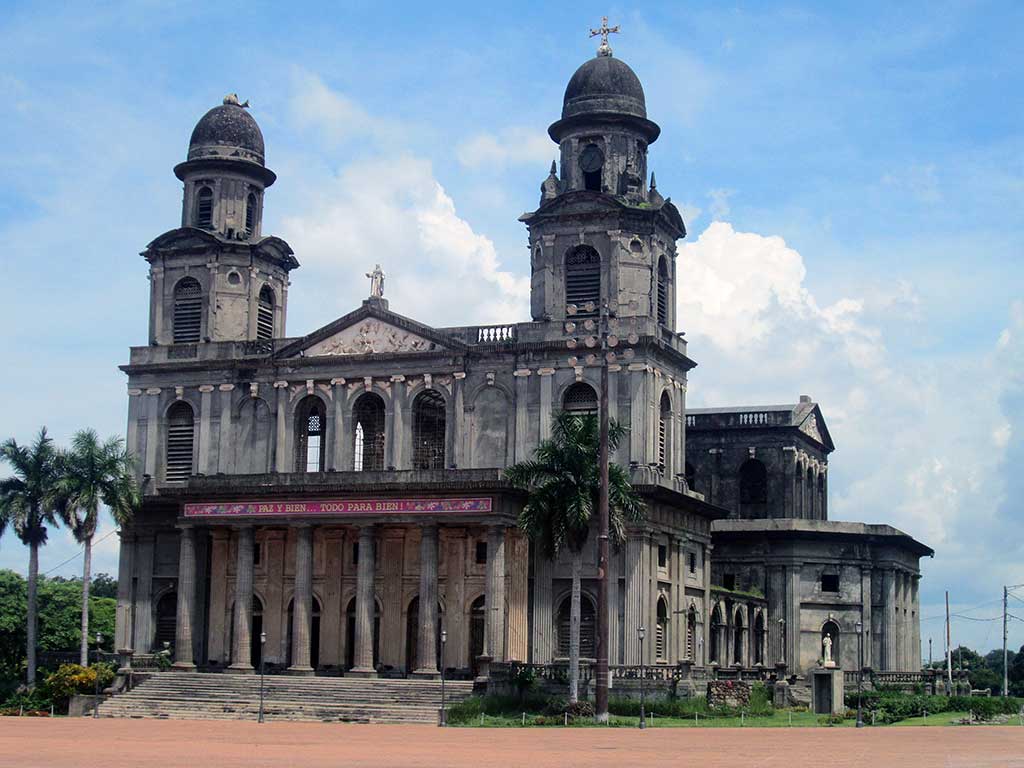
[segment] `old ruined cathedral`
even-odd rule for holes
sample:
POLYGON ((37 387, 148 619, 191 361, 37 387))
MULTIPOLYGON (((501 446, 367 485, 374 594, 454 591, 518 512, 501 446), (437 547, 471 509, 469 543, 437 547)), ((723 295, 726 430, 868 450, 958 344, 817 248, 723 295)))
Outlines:
MULTIPOLYGON (((694 367, 676 312, 677 293, 688 289, 675 244, 687 234, 680 212, 656 187, 647 156, 661 129, 648 117, 643 87, 633 70, 603 45, 568 81, 560 117, 547 129, 561 156, 542 185, 538 208, 520 217, 530 237, 531 319, 504 326, 432 327, 389 306, 380 269, 372 270, 370 297, 345 315, 296 337, 286 331, 288 288, 299 261, 285 240, 263 231, 263 214, 277 176, 266 166, 264 140, 252 113, 232 95, 201 117, 175 174, 184 187, 180 226, 156 237, 143 251, 150 278, 149 334, 122 368, 128 378, 128 447, 137 457, 145 504, 134 522, 121 532, 116 644, 139 655, 167 647, 177 668, 250 673, 259 668, 302 675, 470 677, 501 661, 554 664, 568 656, 570 562, 545 559, 515 526, 524 497, 504 480, 502 468, 530 456, 560 410, 596 411, 600 376, 592 355, 567 349, 567 324, 584 327, 605 301, 628 348, 609 368, 610 414, 630 430, 613 459, 628 469, 647 513, 611 558, 611 664, 662 666, 722 675, 743 671, 802 680, 831 657, 845 671, 857 668, 860 640, 866 667, 914 672, 920 668, 919 559, 933 551, 890 526, 828 520, 828 460, 834 447, 820 406, 804 395, 789 404, 686 409, 687 381, 694 367)), ((592 657, 595 639, 596 535, 584 555, 582 656, 592 657)))

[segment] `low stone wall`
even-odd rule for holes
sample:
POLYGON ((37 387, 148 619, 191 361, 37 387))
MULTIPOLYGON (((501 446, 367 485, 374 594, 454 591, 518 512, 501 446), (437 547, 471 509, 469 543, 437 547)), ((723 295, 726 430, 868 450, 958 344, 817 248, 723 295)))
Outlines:
POLYGON ((707 683, 706 695, 708 704, 711 708, 743 708, 749 705, 752 686, 746 682, 730 680, 714 680, 707 683))
POLYGON ((79 717, 92 716, 97 705, 103 701, 106 697, 102 695, 98 696, 90 694, 77 694, 72 696, 69 701, 68 714, 69 717, 79 717))

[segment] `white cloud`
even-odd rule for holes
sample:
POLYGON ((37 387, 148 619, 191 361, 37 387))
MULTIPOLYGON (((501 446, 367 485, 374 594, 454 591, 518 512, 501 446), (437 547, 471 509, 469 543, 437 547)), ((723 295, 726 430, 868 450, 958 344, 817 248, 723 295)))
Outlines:
POLYGON ((709 191, 708 196, 711 200, 709 210, 713 220, 719 221, 727 218, 730 213, 729 199, 735 194, 734 190, 722 188, 717 188, 709 191))
POLYGON ((345 94, 331 88, 317 75, 297 69, 292 76, 292 93, 289 103, 290 116, 297 128, 312 130, 324 144, 341 144, 358 138, 369 137, 383 143, 397 139, 402 134, 397 124, 371 115, 345 94))
POLYGON ((474 170, 484 168, 495 171, 516 165, 536 165, 540 167, 556 157, 558 151, 548 136, 543 132, 529 128, 513 126, 505 129, 498 134, 490 133, 480 133, 460 143, 456 150, 457 158, 463 166, 474 170))

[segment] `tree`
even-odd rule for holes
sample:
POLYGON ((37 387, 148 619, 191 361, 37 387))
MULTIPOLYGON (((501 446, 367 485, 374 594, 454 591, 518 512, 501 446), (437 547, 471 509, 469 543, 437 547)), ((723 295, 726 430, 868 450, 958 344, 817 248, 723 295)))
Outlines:
POLYGON ((133 476, 133 462, 121 438, 113 437, 101 443, 96 432, 90 428, 78 432, 73 436, 71 450, 61 456, 60 473, 56 491, 62 518, 76 540, 83 545, 83 575, 82 579, 80 665, 88 666, 89 630, 89 606, 92 542, 98 524, 101 505, 106 507, 119 527, 124 525, 132 516, 139 502, 138 488, 133 476))
MULTIPOLYGON (((563 411, 554 420, 551 438, 540 443, 532 458, 509 467, 504 474, 511 485, 529 492, 519 519, 519 527, 541 547, 544 556, 554 559, 565 546, 570 550, 572 557, 572 583, 570 617, 570 701, 578 701, 579 671, 582 550, 588 538, 592 521, 597 513, 600 486, 599 447, 599 423, 595 414, 581 415, 563 411)), ((609 467, 609 526, 611 541, 618 545, 624 541, 627 521, 640 521, 643 517, 644 505, 631 485, 627 472, 621 465, 611 463, 609 467)), ((625 428, 612 420, 609 425, 609 452, 614 452, 626 432, 625 428)))
POLYGON ((36 683, 36 672, 38 551, 47 542, 48 526, 58 524, 57 503, 54 492, 59 470, 59 453, 43 427, 35 441, 28 445, 19 445, 12 437, 0 445, 0 459, 8 463, 13 471, 13 475, 0 481, 0 535, 9 524, 21 541, 28 546, 30 551, 27 593, 26 637, 27 663, 26 680, 31 687, 36 683))

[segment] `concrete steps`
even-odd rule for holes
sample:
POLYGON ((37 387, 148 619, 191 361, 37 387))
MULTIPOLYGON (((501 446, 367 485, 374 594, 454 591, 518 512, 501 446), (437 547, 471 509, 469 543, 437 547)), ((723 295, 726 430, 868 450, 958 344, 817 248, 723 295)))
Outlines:
MULTIPOLYGON (((434 680, 373 680, 353 678, 275 676, 267 676, 264 681, 264 715, 266 720, 287 721, 408 723, 435 723, 441 699, 441 683, 434 680)), ((99 714, 106 717, 188 719, 256 719, 258 715, 260 684, 259 675, 248 675, 166 672, 153 674, 130 691, 115 696, 100 705, 99 714)), ((453 681, 445 683, 446 699, 449 703, 465 700, 472 692, 472 681, 453 681)))

